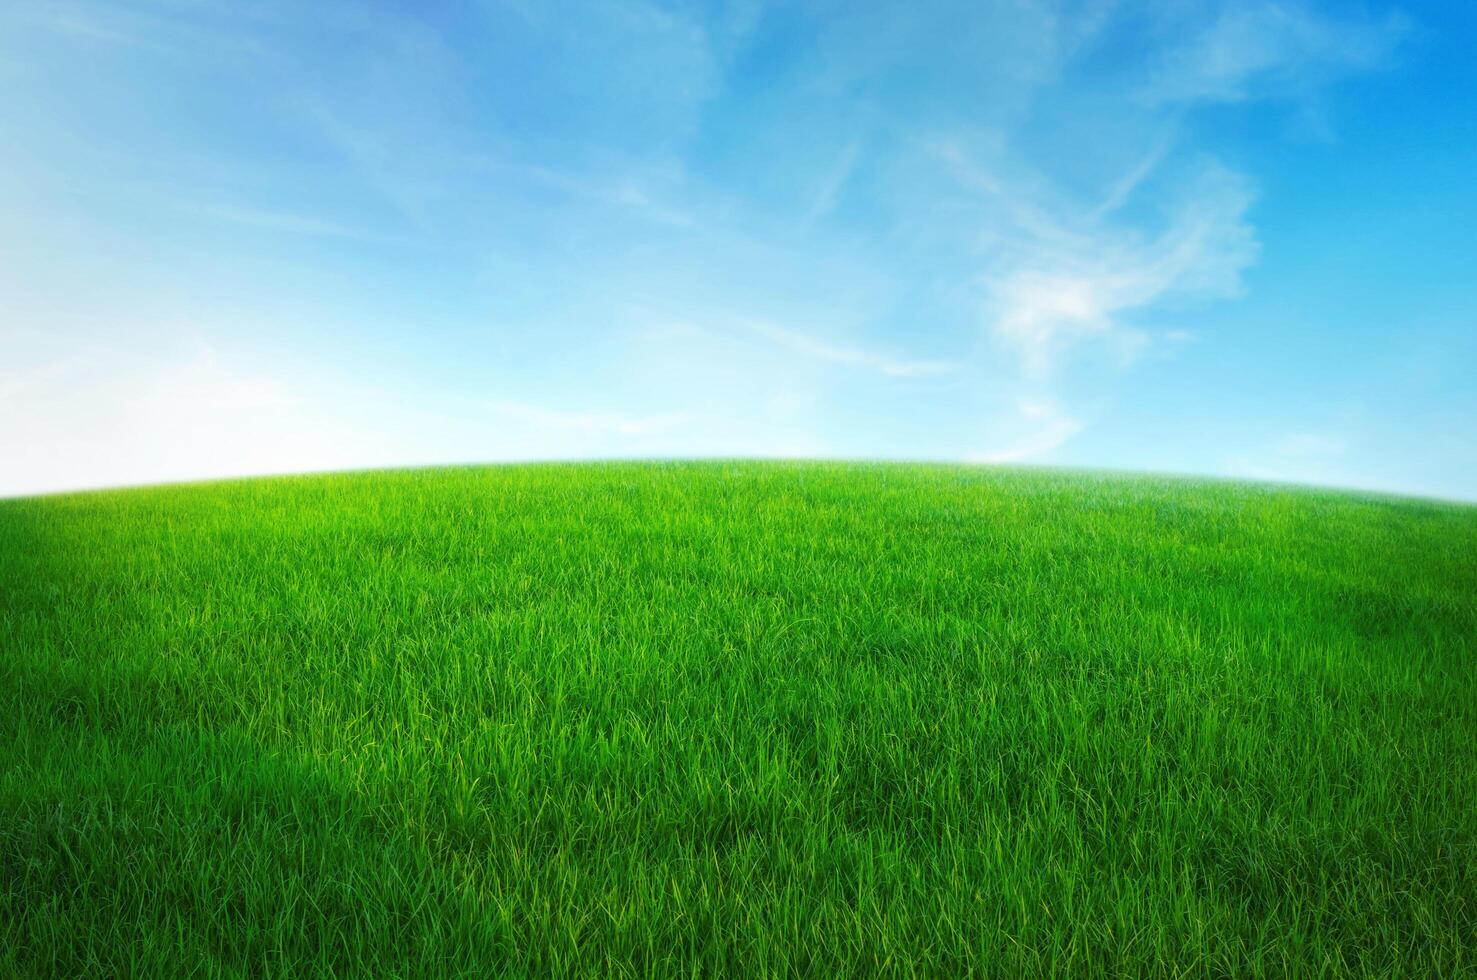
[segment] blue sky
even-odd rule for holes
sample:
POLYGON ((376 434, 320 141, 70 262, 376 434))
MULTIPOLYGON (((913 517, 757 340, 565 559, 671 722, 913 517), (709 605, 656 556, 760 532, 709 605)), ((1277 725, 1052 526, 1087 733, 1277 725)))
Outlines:
POLYGON ((197 0, 6 0, 0 25, 0 494, 255 473, 509 459, 743 455, 943 459, 1156 470, 1333 484, 1477 500, 1477 67, 1477 5, 1158 0, 925 3, 506 0, 443 4, 197 0))

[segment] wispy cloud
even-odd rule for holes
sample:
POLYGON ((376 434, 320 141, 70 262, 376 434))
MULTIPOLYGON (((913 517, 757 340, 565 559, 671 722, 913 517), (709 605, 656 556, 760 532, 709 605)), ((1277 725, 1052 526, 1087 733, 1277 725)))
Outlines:
POLYGON ((345 225, 335 221, 314 215, 227 204, 198 204, 179 203, 178 208, 203 217, 285 234, 347 239, 365 242, 393 242, 401 240, 390 236, 385 236, 345 225))
POLYGON ((748 330, 780 347, 820 361, 870 370, 892 378, 921 378, 953 373, 963 366, 957 362, 937 360, 913 360, 900 358, 857 347, 838 345, 821 340, 807 334, 761 321, 746 321, 744 325, 748 330))
POLYGON ((6 14, 17 24, 41 29, 75 40, 94 43, 158 48, 159 44, 145 28, 154 26, 142 20, 135 12, 124 9, 100 7, 91 4, 56 0, 41 3, 18 0, 6 14))
POLYGON ((861 148, 861 140, 852 140, 842 148, 831 168, 824 174, 805 213, 805 222, 810 223, 816 221, 828 214, 835 208, 839 194, 850 179, 856 166, 861 148))
MULTIPOLYGON (((1259 260, 1260 246, 1251 218, 1255 182, 1189 145, 1187 122, 1199 103, 1306 96, 1341 75, 1375 66, 1387 58, 1404 30, 1403 19, 1333 19, 1290 0, 1238 0, 1218 5, 1154 5, 1140 11, 1174 26, 1161 36, 1183 39, 1146 53, 1147 75, 1138 86, 1102 95, 1093 102, 1095 151, 1120 164, 1117 172, 1081 166, 1072 158, 1032 159, 1009 127, 993 139, 944 139, 925 144, 933 160, 981 202, 978 244, 984 327, 988 336, 1009 358, 1024 396, 1014 408, 989 419, 994 447, 974 454, 977 459, 1012 461, 1049 455, 1092 423, 1088 414, 1063 405, 1073 399, 1067 365, 1087 370, 1130 364, 1145 348, 1159 343, 1168 357, 1192 335, 1185 328, 1144 330, 1136 323, 1147 313, 1188 308, 1241 295, 1244 272, 1259 260), (966 147, 984 145, 987 163, 966 147), (1095 353, 1090 362, 1080 357, 1083 347, 1095 353)), ((1062 20, 1056 71, 1068 72, 1075 53, 1089 46, 1123 6, 1107 3, 1062 20)))
POLYGON ((1127 204, 1145 181, 1157 170, 1172 147, 1175 135, 1173 127, 1166 127, 1164 131, 1147 149, 1136 164, 1113 183, 1100 203, 1087 213, 1086 220, 1090 223, 1097 223, 1110 216, 1127 204))
MULTIPOLYGON (((662 0, 488 0, 436 9, 361 1, 323 5, 271 0, 14 0, 0 6, 0 123, 5 133, 0 201, 11 220, 0 234, 1 343, 23 325, 58 341, 24 360, 0 352, 0 467, 22 481, 62 472, 48 460, 68 455, 73 475, 124 479, 430 460, 729 453, 911 453, 1003 461, 1102 458, 1092 431, 1118 403, 1133 363, 1160 405, 1198 387, 1164 364, 1198 373, 1236 330, 1193 323, 1204 305, 1238 296, 1259 254, 1259 216, 1280 233, 1299 219, 1287 181, 1248 169, 1293 156, 1243 151, 1318 109, 1323 85, 1392 60, 1403 19, 1316 0, 1100 0, 892 5, 671 4, 662 0), (147 349, 142 334, 179 325, 217 342, 219 353, 201 357, 158 344, 145 357, 73 359, 85 339, 147 349)), ((1177 450, 1204 467, 1230 452, 1303 473, 1367 451, 1311 430, 1257 435, 1247 447, 1177 450)), ((1276 332, 1245 330, 1244 364, 1276 332)))
POLYGON ((1040 458, 1059 448, 1083 429, 1083 423, 1052 402, 1026 399, 1017 403, 1013 416, 996 420, 995 427, 1003 431, 996 436, 1000 443, 992 448, 971 453, 966 456, 966 461, 986 463, 1015 463, 1040 458))
POLYGON ((579 201, 627 210, 654 223, 675 228, 689 228, 698 224, 693 215, 680 206, 669 201, 664 194, 653 188, 652 181, 632 172, 622 172, 612 166, 605 169, 618 171, 611 176, 607 172, 593 173, 501 159, 485 158, 477 161, 475 169, 484 170, 503 180, 525 181, 540 188, 550 189, 579 201))
POLYGON ((1241 290, 1241 272, 1255 262, 1260 248, 1245 215, 1254 197, 1248 180, 1212 164, 1204 169, 1168 208, 1167 225, 1150 237, 1131 225, 1101 224, 1101 208, 1080 215, 1062 207, 1055 213, 1024 198, 1013 207, 1013 226, 993 255, 984 279, 989 329, 995 339, 1018 356, 1023 375, 1029 378, 1046 378, 1059 358, 1074 343, 1091 335, 1104 335, 1120 326, 1120 317, 1170 299, 1195 300, 1234 296, 1241 290))
POLYGON ((264 49, 242 29, 272 19, 274 14, 261 5, 225 4, 204 0, 188 3, 156 3, 145 0, 12 0, 3 12, 9 26, 44 31, 59 39, 96 49, 105 46, 128 49, 154 57, 165 55, 182 61, 208 50, 214 56, 248 53, 259 57, 264 49))
POLYGON ((1372 68, 1385 60, 1408 29, 1406 18, 1394 12, 1381 19, 1334 19, 1316 15, 1299 3, 1266 1, 1249 3, 1240 0, 1223 6, 1182 44, 1166 52, 1156 65, 1142 95, 1148 102, 1159 104, 1196 101, 1238 102, 1252 98, 1298 95, 1341 74, 1372 68))
POLYGON ((640 416, 609 412, 576 412, 554 409, 528 403, 511 401, 499 401, 488 404, 489 410, 502 417, 534 428, 590 435, 609 435, 625 437, 647 436, 664 432, 687 423, 690 417, 685 413, 674 413, 640 416))
POLYGON ((338 154, 365 188, 412 226, 423 232, 431 228, 430 203, 446 193, 446 188, 431 177, 424 158, 425 148, 413 137, 413 127, 409 127, 389 138, 383 126, 375 129, 352 123, 323 102, 311 99, 304 102, 302 109, 305 118, 319 140, 338 154))

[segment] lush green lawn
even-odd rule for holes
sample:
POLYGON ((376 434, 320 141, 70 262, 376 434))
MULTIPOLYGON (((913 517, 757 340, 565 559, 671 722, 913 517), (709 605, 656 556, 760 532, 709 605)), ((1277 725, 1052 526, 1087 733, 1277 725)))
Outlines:
POLYGON ((0 974, 314 973, 930 975, 1091 973, 1452 976, 1477 971, 1477 507, 1229 484, 933 466, 719 463, 501 467, 277 479, 0 502, 0 974))

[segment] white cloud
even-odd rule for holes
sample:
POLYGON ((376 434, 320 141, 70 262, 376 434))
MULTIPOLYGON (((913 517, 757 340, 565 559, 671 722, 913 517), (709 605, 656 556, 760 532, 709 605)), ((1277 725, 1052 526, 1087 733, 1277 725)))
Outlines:
POLYGON ((1082 430, 1083 422, 1065 413, 1061 407, 1050 401, 1024 399, 1017 403, 1013 415, 996 421, 998 446, 968 454, 965 459, 970 462, 993 463, 1011 463, 1036 459, 1047 455, 1061 446, 1082 430))
POLYGON ((62 0, 51 0, 51 2, 17 2, 6 14, 14 25, 38 28, 82 42, 131 46, 156 46, 157 42, 150 40, 141 29, 153 26, 133 12, 62 0))
POLYGON ((955 362, 938 360, 912 360, 899 358, 860 348, 832 344, 803 333, 760 321, 748 321, 744 324, 749 330, 781 347, 820 361, 866 369, 892 378, 921 378, 953 373, 962 366, 955 362))
MULTIPOLYGON (((1145 54, 1151 78, 1140 90, 1104 91, 1092 104, 1094 152, 1122 168, 1115 173, 1058 155, 1040 162, 1027 156, 1031 131, 1009 124, 992 135, 971 134, 924 145, 961 186, 977 194, 981 209, 977 241, 986 332, 1006 352, 1031 399, 995 421, 999 447, 978 455, 998 462, 1050 454, 1088 424, 1080 414, 1060 407, 1064 360, 1089 340, 1099 365, 1130 363, 1149 345, 1181 346, 1193 336, 1185 329, 1151 333, 1134 325, 1135 317, 1152 310, 1190 306, 1240 295, 1243 273, 1257 261, 1261 249, 1248 215, 1254 198, 1252 181, 1209 158, 1191 159, 1184 146, 1185 120, 1196 102, 1306 95, 1342 74, 1371 67, 1386 58, 1404 28, 1403 20, 1337 20, 1315 15, 1296 2, 1236 0, 1212 9, 1205 4, 1150 6, 1148 14, 1173 26, 1160 36, 1189 39, 1145 54), (985 150, 987 166, 964 147, 985 150)), ((1061 11, 1058 73, 1071 71, 1071 59, 1117 12, 1109 2, 1078 18, 1061 11), (1081 37, 1073 41, 1074 25, 1086 25, 1081 37)))
POLYGON ((652 435, 671 430, 688 422, 690 417, 685 413, 670 413, 658 415, 638 416, 607 412, 569 412, 521 402, 502 401, 491 403, 488 407, 493 413, 536 429, 556 430, 560 432, 628 437, 652 435))
POLYGON ((382 236, 345 225, 319 216, 228 204, 196 204, 180 203, 181 210, 204 217, 274 232, 315 237, 339 238, 365 242, 383 243, 400 241, 389 236, 382 236))
MULTIPOLYGON (((243 5, 37 3, 22 0, 35 35, 75 54, 56 68, 86 79, 85 53, 104 39, 177 89, 184 79, 261 78, 261 154, 181 115, 156 138, 80 140, 110 149, 91 195, 53 194, 86 210, 13 223, 14 278, 44 319, 67 290, 28 283, 49 255, 82 255, 147 299, 132 321, 147 324, 154 308, 218 318, 213 337, 285 336, 284 320, 304 324, 304 345, 366 342, 345 361, 364 373, 382 372, 383 397, 336 397, 332 366, 236 356, 235 348, 7 363, 0 378, 0 490, 423 461, 720 452, 817 454, 864 444, 845 429, 876 428, 892 447, 999 461, 1051 458, 1093 421, 1073 356, 1089 352, 1100 374, 1152 342, 1168 357, 1193 334, 1139 322, 1147 311, 1235 296, 1257 253, 1250 180, 1194 153, 1187 119, 1205 103, 1299 96, 1388 55, 1400 22, 1319 17, 1292 0, 1121 3, 1091 0, 808 11, 801 19, 816 43, 774 53, 760 36, 777 25, 752 3, 709 16, 653 0, 556 6, 521 0, 479 5, 463 24, 375 6, 243 5), (174 212, 290 235, 444 246, 444 261, 403 264, 404 290, 388 288, 379 264, 353 270, 364 289, 345 289, 341 273, 272 276, 228 253, 279 260, 268 235, 242 235, 236 249, 169 262, 168 239, 190 246, 188 235, 136 233, 86 201, 117 201, 100 175, 132 172, 168 185, 174 212), (445 370, 446 390, 371 347, 412 329, 441 332, 425 357, 486 355, 487 370, 445 370), (611 309, 670 303, 662 317, 714 326, 619 349, 611 309), (1180 27, 1143 33, 1146 49, 1124 75, 1092 46, 1159 16, 1180 27), (974 328, 1005 354, 956 362, 913 355, 979 347, 956 338, 974 328), (772 88, 742 77, 750 39, 778 58, 772 88), (235 39, 260 51, 247 72, 217 70, 235 39), (167 41, 173 62, 121 47, 134 37, 167 41), (462 290, 461 259, 503 269, 462 290), (323 39, 343 41, 341 59, 312 59, 323 39), (820 221, 843 200, 859 205, 844 223, 820 221), (735 308, 769 318, 750 323, 723 314, 735 308), (271 30, 234 29, 268 15, 271 30), (940 161, 959 187, 940 186, 940 161), (198 278, 170 283, 174 266, 198 278), (926 386, 887 381, 949 378, 926 386)), ((70 84, 36 99, 30 120, 53 120, 64 139, 13 155, 59 186, 88 180, 67 149, 86 115, 68 103, 70 84)), ((86 283, 108 315, 72 317, 137 348, 123 317, 137 297, 107 295, 83 266, 60 282, 86 283)), ((1261 444, 1252 455, 1288 464, 1337 456, 1335 442, 1304 432, 1261 444)), ((163 111, 143 88, 119 90, 120 120, 163 111)), ((14 63, 46 77, 20 41, 14 63)), ((99 74, 94 84, 128 84, 122 71, 99 74)))
POLYGON ((1170 299, 1193 300, 1230 297, 1240 292, 1240 273, 1255 261, 1259 248, 1245 214, 1252 200, 1248 182, 1230 172, 1212 167, 1200 176, 1161 232, 1147 239, 1132 229, 1087 226, 1075 233, 1052 231, 1048 239, 1031 230, 985 279, 991 330, 995 338, 1018 355, 1025 376, 1039 379, 1050 374, 1057 358, 1073 341, 1114 330, 1120 316, 1170 299))
POLYGON ((1140 187, 1159 167, 1169 152, 1173 141, 1173 130, 1166 130, 1148 149, 1135 165, 1114 182, 1100 203, 1088 213, 1087 220, 1092 223, 1098 222, 1122 208, 1129 202, 1140 187))
POLYGON ((861 146, 860 140, 853 140, 842 148, 831 168, 825 173, 815 191, 810 205, 806 212, 805 219, 807 223, 816 221, 828 214, 835 208, 838 196, 849 180, 856 166, 861 146))
POLYGON ((1296 95, 1347 72, 1372 68, 1384 60, 1407 28, 1404 18, 1394 13, 1381 22, 1366 20, 1338 21, 1314 15, 1298 3, 1238 0, 1226 6, 1182 45, 1167 52, 1159 61, 1144 92, 1146 101, 1156 104, 1198 101, 1238 102, 1252 98, 1296 95))
POLYGON ((611 176, 556 168, 489 157, 478 161, 478 169, 485 169, 503 179, 523 180, 542 188, 548 188, 570 197, 605 206, 626 209, 647 220, 675 228, 692 228, 696 223, 695 218, 682 207, 667 201, 665 193, 654 189, 652 180, 635 173, 621 172, 611 176))

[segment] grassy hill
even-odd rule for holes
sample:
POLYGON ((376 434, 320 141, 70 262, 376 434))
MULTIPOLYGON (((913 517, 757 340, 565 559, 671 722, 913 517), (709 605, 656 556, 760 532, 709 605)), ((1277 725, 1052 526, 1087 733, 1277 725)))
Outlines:
POLYGON ((744 974, 835 976, 1009 974, 1457 975, 1477 970, 1477 508, 1329 492, 1150 478, 902 465, 689 463, 515 466, 273 479, 0 501, 0 974, 313 974, 744 974))

